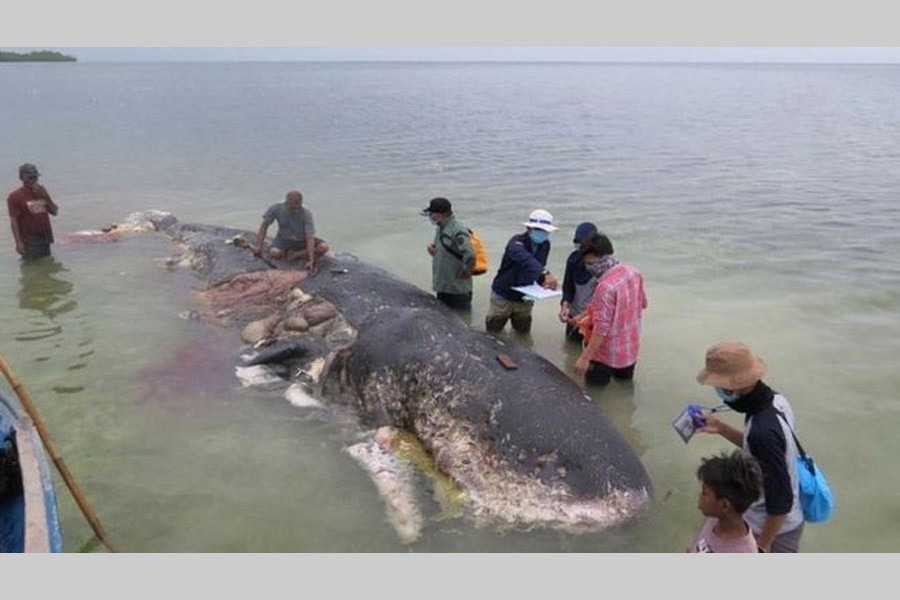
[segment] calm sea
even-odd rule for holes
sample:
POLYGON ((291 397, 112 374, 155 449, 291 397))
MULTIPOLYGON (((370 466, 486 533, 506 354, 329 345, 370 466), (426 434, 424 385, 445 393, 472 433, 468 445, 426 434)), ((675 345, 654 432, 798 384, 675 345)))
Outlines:
MULTIPOLYGON (((560 223, 549 265, 561 274, 576 224, 591 219, 612 238, 618 257, 644 271, 649 299, 636 386, 591 393, 642 459, 656 487, 654 514, 636 525, 584 537, 549 531, 504 533, 441 517, 433 506, 422 540, 407 549, 398 542, 372 483, 343 450, 361 431, 352 414, 295 408, 274 393, 241 388, 231 369, 240 335, 179 318, 191 305, 192 274, 166 271, 159 263, 173 251, 166 240, 148 235, 113 245, 56 244, 54 262, 20 267, 8 226, 0 229, 0 349, 38 404, 64 457, 117 545, 134 552, 682 552, 700 525, 695 471, 701 458, 730 448, 722 438, 700 435, 685 446, 670 424, 688 402, 711 406, 715 398, 694 380, 708 346, 723 339, 744 339, 770 366, 766 381, 793 402, 801 440, 826 470, 838 503, 832 522, 807 526, 802 549, 819 552, 898 552, 898 519, 900 391, 900 112, 896 107, 900 68, 880 66, 506 64, 83 64, 0 65, 0 170, 10 190, 17 186, 17 164, 34 161, 61 210, 54 222, 56 235, 108 225, 137 210, 156 207, 188 220, 255 229, 264 210, 292 188, 301 189, 327 242, 428 289, 431 268, 424 250, 433 232, 416 213, 436 194, 449 197, 462 221, 480 230, 495 268, 505 243, 533 208, 548 208, 560 223)), ((571 374, 576 351, 565 344, 553 301, 537 305, 532 336, 517 339, 571 374)), ((66 552, 90 549, 91 531, 60 480, 60 504, 66 552)), ((482 330, 491 275, 477 280, 473 326, 482 330)))

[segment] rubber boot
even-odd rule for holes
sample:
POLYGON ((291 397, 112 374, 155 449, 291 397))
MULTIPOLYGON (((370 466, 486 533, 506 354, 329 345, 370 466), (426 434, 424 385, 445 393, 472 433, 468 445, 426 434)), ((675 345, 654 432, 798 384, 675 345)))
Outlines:
POLYGON ((486 331, 493 333, 497 333, 501 332, 504 328, 509 317, 501 316, 488 316, 485 321, 486 331))
POLYGON ((531 328, 532 320, 532 316, 519 316, 513 315, 511 319, 511 323, 512 327, 516 332, 521 333, 529 333, 531 328))

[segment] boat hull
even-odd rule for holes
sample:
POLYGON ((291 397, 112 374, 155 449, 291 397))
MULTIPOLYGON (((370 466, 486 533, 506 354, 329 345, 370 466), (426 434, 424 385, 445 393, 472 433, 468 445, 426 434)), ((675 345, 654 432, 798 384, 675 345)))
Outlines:
POLYGON ((59 521, 56 495, 51 471, 44 447, 37 431, 21 404, 11 396, 0 390, 0 450, 5 450, 7 459, 11 459, 9 453, 14 448, 15 460, 7 460, 4 464, 10 477, 6 479, 7 483, 0 490, 0 552, 53 553, 62 551, 62 537, 59 521), (19 481, 16 486, 14 467, 18 472, 19 481))

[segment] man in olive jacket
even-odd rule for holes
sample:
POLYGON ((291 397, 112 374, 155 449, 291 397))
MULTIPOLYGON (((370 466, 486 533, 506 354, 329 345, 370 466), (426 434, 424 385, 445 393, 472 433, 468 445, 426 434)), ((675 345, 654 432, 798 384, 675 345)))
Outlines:
POLYGON ((434 242, 427 247, 427 252, 432 258, 433 288, 439 300, 451 308, 466 310, 471 309, 472 291, 472 277, 471 273, 475 263, 475 252, 470 239, 470 230, 458 222, 452 211, 452 206, 448 199, 439 197, 431 200, 428 207, 423 210, 421 214, 429 219, 436 229, 434 242))

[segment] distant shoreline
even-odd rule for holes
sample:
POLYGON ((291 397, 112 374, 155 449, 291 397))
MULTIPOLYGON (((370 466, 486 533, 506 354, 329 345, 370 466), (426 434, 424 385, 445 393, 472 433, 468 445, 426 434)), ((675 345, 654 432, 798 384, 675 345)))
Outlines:
MULTIPOLYGON (((457 65, 514 66, 556 65, 561 66, 611 66, 664 67, 888 67, 895 68, 900 67, 900 62, 856 62, 770 61, 694 61, 680 60, 658 61, 632 60, 405 60, 376 60, 260 59, 227 59, 221 60, 199 59, 170 59, 104 60, 90 59, 85 61, 77 61, 82 64, 101 65, 233 65, 241 64, 298 65, 418 65, 453 66, 457 65)), ((74 57, 43 59, 27 58, 7 59, 0 51, 0 62, 74 62, 78 60, 74 57)))
POLYGON ((6 52, 0 52, 0 62, 77 62, 76 58, 72 56, 53 51, 33 51, 28 53, 6 52))

